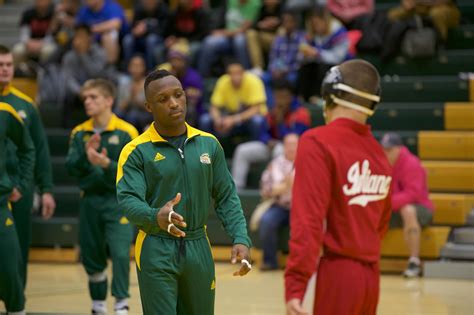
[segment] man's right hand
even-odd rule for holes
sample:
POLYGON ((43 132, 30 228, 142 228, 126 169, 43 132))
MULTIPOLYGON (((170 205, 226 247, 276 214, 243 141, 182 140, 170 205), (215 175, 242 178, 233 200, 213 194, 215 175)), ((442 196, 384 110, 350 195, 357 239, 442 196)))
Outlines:
POLYGON ((309 315, 309 312, 308 312, 303 309, 301 300, 296 298, 294 298, 287 302, 286 308, 287 310, 287 315, 309 315))
POLYGON ((175 212, 174 213, 173 207, 179 203, 181 199, 181 194, 177 193, 176 197, 168 202, 161 208, 157 214, 157 220, 158 224, 161 229, 166 231, 170 234, 176 237, 185 237, 186 233, 176 227, 178 226, 184 228, 187 226, 187 225, 182 216, 175 212))

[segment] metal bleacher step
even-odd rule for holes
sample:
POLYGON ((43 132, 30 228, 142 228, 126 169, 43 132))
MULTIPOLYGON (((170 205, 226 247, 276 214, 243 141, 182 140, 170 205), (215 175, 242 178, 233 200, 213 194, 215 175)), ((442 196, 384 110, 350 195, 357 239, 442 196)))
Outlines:
POLYGON ((79 217, 53 217, 47 221, 39 217, 34 217, 32 224, 32 240, 31 247, 73 247, 78 245, 79 223, 79 217))
POLYGON ((451 279, 470 280, 474 280, 474 262, 462 261, 424 261, 424 278, 438 278, 451 279))
POLYGON ((454 242, 457 244, 470 244, 474 245, 474 227, 461 227, 463 228, 458 228, 454 229, 453 236, 454 234, 454 242))
POLYGON ((458 244, 451 242, 447 242, 441 250, 441 257, 445 259, 451 259, 470 260, 474 260, 474 244, 458 244))

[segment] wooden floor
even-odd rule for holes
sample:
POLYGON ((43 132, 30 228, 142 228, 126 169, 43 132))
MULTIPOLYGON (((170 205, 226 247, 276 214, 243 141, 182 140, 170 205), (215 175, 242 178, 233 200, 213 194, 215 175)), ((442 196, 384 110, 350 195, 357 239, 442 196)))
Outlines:
MULTIPOLYGON (((381 296, 378 315, 416 315, 420 314, 439 315, 443 314, 460 315, 474 314, 474 281, 434 280, 428 279, 406 280, 397 275, 391 276, 383 275, 381 283, 381 296)), ((88 314, 90 305, 87 289, 87 279, 85 273, 79 264, 30 264, 29 271, 29 283, 26 291, 27 299, 27 311, 31 314, 37 313, 46 314, 88 314)), ((283 280, 281 271, 264 273, 254 270, 245 278, 236 278, 232 276, 234 268, 231 264, 217 263, 216 268, 217 272, 216 315, 267 315, 284 314, 283 293, 283 280)), ((135 268, 132 266, 131 283, 131 314, 141 314, 141 309, 135 268)), ((109 311, 113 309, 113 298, 108 298, 109 311)), ((0 312, 5 310, 1 304, 0 312)), ((306 304, 313 303, 308 300, 306 304)))

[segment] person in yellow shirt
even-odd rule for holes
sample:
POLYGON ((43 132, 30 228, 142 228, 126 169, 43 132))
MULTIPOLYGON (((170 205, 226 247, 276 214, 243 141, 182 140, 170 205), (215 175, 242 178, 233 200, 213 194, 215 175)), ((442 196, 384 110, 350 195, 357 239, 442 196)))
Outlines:
POLYGON ((266 122, 264 117, 267 112, 266 98, 264 86, 261 80, 256 75, 244 70, 243 66, 239 63, 231 60, 226 67, 227 73, 219 78, 217 82, 211 98, 211 105, 209 109, 209 113, 201 116, 200 121, 200 127, 205 131, 213 133, 220 138, 241 135, 250 137, 250 140, 258 140, 266 129, 266 122))

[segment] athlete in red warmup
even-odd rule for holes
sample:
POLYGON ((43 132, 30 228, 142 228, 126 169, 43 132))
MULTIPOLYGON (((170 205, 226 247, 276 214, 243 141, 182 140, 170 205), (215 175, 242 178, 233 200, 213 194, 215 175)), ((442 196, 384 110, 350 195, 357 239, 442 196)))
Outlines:
POLYGON ((374 138, 366 121, 373 113, 380 98, 380 78, 378 72, 370 63, 360 60, 352 60, 332 68, 327 74, 322 85, 322 95, 325 101, 324 113, 327 125, 309 130, 300 139, 295 166, 296 171, 290 222, 290 252, 285 273, 285 286, 288 315, 310 314, 301 307, 308 281, 313 273, 317 271, 317 280, 314 313, 318 315, 376 314, 379 292, 379 263, 381 239, 388 228, 391 211, 389 194, 391 179, 391 168, 380 145, 374 138), (324 253, 320 259, 321 245, 324 253))

